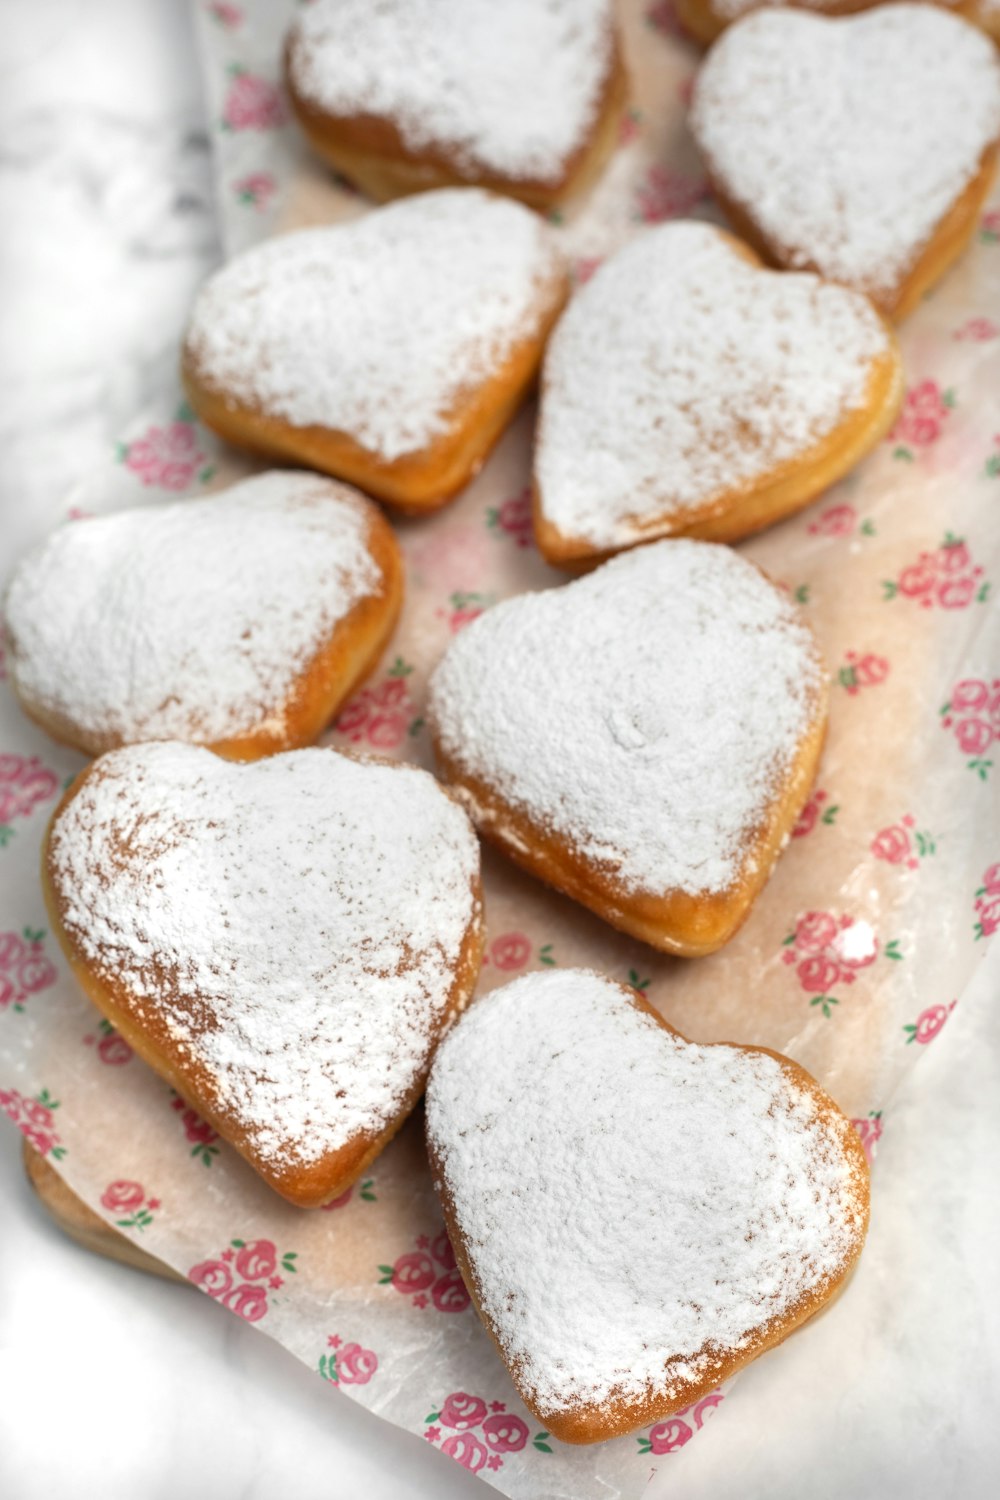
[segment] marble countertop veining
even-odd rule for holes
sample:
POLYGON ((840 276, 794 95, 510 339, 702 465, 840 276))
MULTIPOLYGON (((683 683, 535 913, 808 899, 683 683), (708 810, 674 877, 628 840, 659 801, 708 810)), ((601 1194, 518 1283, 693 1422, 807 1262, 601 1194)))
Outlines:
MULTIPOLYGON (((4 565, 66 512, 67 495, 161 383, 194 288, 219 256, 198 73, 188 9, 177 0, 6 0, 0 66, 0 527, 4 565)), ((663 1462, 648 1496, 743 1500, 985 1500, 1000 1491, 1000 1312, 996 1292, 1000 1215, 996 1168, 1000 1121, 1000 965, 993 962, 888 1109, 876 1170, 871 1240, 853 1283, 834 1311, 743 1375, 706 1435, 663 1462), (859 1341, 865 1353, 865 1378, 846 1390, 838 1379, 838 1351, 859 1341)), ((159 1282, 81 1252, 48 1223, 22 1180, 18 1134, 0 1132, 0 1494, 7 1500, 210 1497, 219 1500, 422 1497, 471 1500, 488 1492, 465 1472, 331 1390, 281 1348, 185 1288, 159 1282)))

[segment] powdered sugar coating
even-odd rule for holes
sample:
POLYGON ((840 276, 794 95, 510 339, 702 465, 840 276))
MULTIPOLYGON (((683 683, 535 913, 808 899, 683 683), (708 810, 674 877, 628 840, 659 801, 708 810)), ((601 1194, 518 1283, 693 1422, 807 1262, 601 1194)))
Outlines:
POLYGON ((103 741, 175 738, 210 741, 280 725, 296 681, 354 605, 380 588, 381 576, 367 545, 375 507, 356 491, 311 473, 274 471, 247 480, 212 498, 130 510, 61 527, 19 564, 11 580, 4 607, 10 640, 12 676, 26 701, 103 741))
POLYGON ((857 16, 832 20, 792 10, 766 10, 738 22, 716 43, 698 76, 691 123, 712 174, 790 265, 813 267, 826 277, 887 298, 900 284, 956 199, 977 174, 983 153, 1000 136, 1000 65, 991 42, 967 24, 933 5, 891 4, 857 16))
POLYGON ((54 824, 48 858, 65 928, 77 950, 102 979, 128 987, 134 1018, 159 1014, 184 1056, 207 1067, 215 1083, 216 1105, 238 1120, 261 1158, 278 1165, 311 1163, 363 1133, 376 1135, 389 1123, 428 1061, 431 1035, 443 1018, 466 930, 477 914, 473 888, 479 866, 478 843, 465 815, 423 770, 358 762, 321 748, 292 752, 240 767, 205 750, 172 742, 116 750, 100 760, 54 824))
POLYGON ((511 200, 472 189, 449 189, 404 199, 347 224, 298 231, 266 242, 233 259, 209 281, 196 301, 186 347, 200 381, 228 400, 303 428, 314 424, 344 433, 387 462, 423 448, 449 431, 458 398, 489 379, 519 342, 534 339, 562 289, 561 263, 545 225, 534 213, 511 200))
POLYGON ((599 550, 629 545, 653 527, 751 486, 831 433, 852 412, 867 403, 873 361, 891 354, 891 338, 865 298, 813 276, 765 273, 745 261, 729 238, 707 224, 676 222, 646 232, 604 264, 574 297, 547 348, 535 468, 543 516, 565 535, 584 539, 599 550))
POLYGON ((820 707, 822 671, 811 634, 788 599, 752 565, 726 547, 672 539, 627 552, 566 587, 512 598, 487 611, 452 642, 431 680, 430 709, 439 746, 463 773, 480 780, 533 825, 569 843, 579 855, 605 868, 629 891, 708 893, 728 890, 747 862, 746 840, 760 822, 820 707))
MULTIPOLYGON (((845 0, 710 0, 711 10, 718 16, 733 20, 749 12, 764 8, 782 8, 786 6, 821 12, 834 12, 845 10, 845 0)), ((853 9, 862 10, 880 4, 881 0, 853 0, 853 9)), ((958 4, 961 0, 932 0, 945 8, 958 4)), ((847 0, 847 4, 851 6, 851 0, 847 0)))
POLYGON ((710 1374, 714 1358, 752 1354, 763 1324, 788 1317, 800 1302, 828 1288, 854 1259, 865 1233, 867 1193, 863 1165, 848 1148, 852 1126, 840 1114, 820 1112, 812 1095, 773 1058, 733 1047, 689 1045, 632 1005, 620 986, 590 971, 532 973, 478 1000, 442 1044, 435 1058, 427 1091, 427 1131, 466 1246, 482 1308, 508 1360, 542 1416, 647 1399, 683 1402, 685 1391, 710 1374))
POLYGON ((289 72, 295 91, 310 105, 334 116, 371 116, 392 122, 410 151, 441 150, 468 176, 493 174, 510 179, 557 183, 564 176, 569 158, 584 145, 594 123, 613 58, 612 5, 604 0, 433 0, 318 0, 300 12, 290 35, 289 72))

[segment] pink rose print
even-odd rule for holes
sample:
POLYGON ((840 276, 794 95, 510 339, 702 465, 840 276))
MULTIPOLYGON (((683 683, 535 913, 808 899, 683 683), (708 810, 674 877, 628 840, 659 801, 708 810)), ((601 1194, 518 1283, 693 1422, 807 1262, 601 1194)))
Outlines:
POLYGON ((266 1279, 274 1274, 277 1261, 276 1247, 270 1240, 258 1239, 242 1244, 236 1257, 235 1266, 237 1273, 246 1280, 266 1279))
POLYGON ((458 591, 451 594, 449 598, 450 609, 446 610, 440 609, 436 612, 439 618, 445 619, 451 632, 456 633, 481 615, 493 600, 491 596, 479 593, 458 591))
POLYGON ((198 448, 195 429, 189 420, 178 419, 165 427, 153 426, 139 439, 129 444, 118 444, 117 459, 147 487, 154 486, 173 492, 183 491, 197 480, 206 483, 214 471, 198 448))
POLYGON ((422 727, 422 720, 413 718, 414 706, 410 697, 406 680, 414 669, 401 658, 396 658, 386 681, 363 689, 342 709, 333 728, 354 744, 364 743, 380 751, 394 750, 422 727))
POLYGON ((837 680, 850 696, 854 696, 864 688, 878 686, 885 682, 890 672, 890 664, 887 659, 870 652, 862 654, 849 650, 845 656, 845 663, 838 671, 837 680))
MULTIPOLYGON (((475 1460, 475 1473, 486 1464, 493 1471, 503 1467, 504 1456, 525 1449, 531 1430, 522 1418, 507 1411, 505 1403, 499 1400, 488 1403, 478 1396, 459 1391, 449 1395, 438 1410, 432 1411, 425 1419, 425 1439, 435 1443, 441 1441, 441 1450, 469 1467, 468 1456, 475 1460), (453 1430, 454 1436, 442 1439, 442 1428, 453 1430), (470 1436, 475 1428, 480 1428, 482 1440, 470 1436)), ((542 1430, 532 1440, 532 1447, 539 1452, 552 1453, 548 1433, 542 1430)))
POLYGON ((845 537, 856 533, 866 536, 872 536, 876 534, 875 524, 869 519, 860 520, 855 507, 850 504, 844 503, 825 508, 807 527, 808 534, 834 538, 845 537))
POLYGON ((482 1431, 487 1444, 492 1450, 503 1454, 522 1450, 526 1445, 529 1435, 529 1429, 526 1423, 518 1416, 508 1413, 499 1413, 487 1417, 482 1426, 482 1431))
POLYGON ((796 947, 812 950, 818 950, 827 947, 835 938, 840 926, 832 914, 823 912, 808 912, 798 918, 794 936, 796 947))
POLYGON ((321 1355, 319 1362, 319 1371, 323 1378, 336 1385, 368 1384, 378 1369, 378 1359, 375 1353, 355 1342, 344 1344, 338 1335, 332 1335, 327 1342, 336 1352, 321 1355))
POLYGON ((882 1135, 882 1111, 871 1111, 866 1118, 854 1118, 850 1122, 857 1132, 870 1165, 873 1161, 878 1141, 882 1135))
POLYGON ((322 1211, 336 1210, 345 1207, 352 1197, 356 1185, 358 1189, 358 1195, 361 1200, 371 1202, 377 1201, 375 1190, 375 1178, 368 1178, 348 1188, 345 1192, 329 1202, 321 1206, 322 1211))
POLYGON ((984 603, 990 591, 990 583, 983 580, 983 567, 975 565, 966 542, 948 532, 935 552, 921 552, 916 562, 903 569, 897 579, 883 581, 884 598, 889 601, 899 596, 917 600, 923 608, 965 609, 974 602, 984 603))
POLYGON ((446 1427, 462 1430, 476 1427, 486 1418, 488 1409, 485 1401, 478 1397, 469 1395, 463 1392, 455 1392, 448 1396, 442 1406, 438 1419, 446 1427))
POLYGON ((803 808, 792 832, 792 837, 803 837, 809 834, 819 823, 829 826, 835 822, 840 806, 835 804, 824 807, 824 803, 828 803, 828 793, 822 789, 816 789, 803 808))
POLYGON ((647 1434, 640 1434, 637 1439, 640 1453, 661 1456, 676 1452, 690 1441, 696 1431, 700 1430, 724 1399, 722 1392, 718 1390, 709 1394, 692 1407, 684 1407, 671 1418, 653 1426, 647 1434))
POLYGON ((531 545, 533 537, 531 488, 527 487, 516 496, 506 500, 498 507, 491 507, 486 511, 487 526, 498 534, 504 534, 510 537, 518 547, 527 547, 531 545))
POLYGON ((986 213, 981 220, 980 233, 980 239, 985 243, 995 243, 1000 242, 1000 209, 995 209, 986 213))
POLYGON ((922 1045, 930 1043, 940 1032, 957 1002, 953 1000, 949 1005, 939 1004, 928 1007, 919 1015, 915 1024, 908 1024, 903 1027, 907 1043, 916 1042, 922 1045))
POLYGON ((813 954, 799 962, 796 970, 800 984, 807 993, 821 995, 836 984, 840 974, 840 968, 835 960, 825 954, 813 954))
POLYGON ((153 1221, 153 1211, 159 1207, 159 1200, 146 1194, 144 1187, 139 1183, 127 1180, 119 1180, 109 1184, 100 1200, 103 1207, 113 1214, 122 1214, 127 1216, 114 1220, 119 1228, 144 1230, 153 1221))
POLYGON ((122 1066, 129 1062, 134 1055, 132 1048, 114 1029, 111 1024, 102 1018, 98 1023, 97 1034, 87 1033, 82 1040, 86 1046, 96 1046, 96 1054, 101 1062, 110 1066, 122 1066))
POLYGON ((418 1236, 415 1249, 401 1254, 392 1265, 379 1265, 379 1284, 391 1286, 399 1293, 410 1297, 414 1308, 423 1309, 431 1305, 440 1312, 459 1313, 469 1306, 470 1298, 456 1266, 453 1249, 445 1231, 441 1229, 433 1238, 426 1234, 418 1236))
POLYGON ((171 1102, 171 1108, 180 1113, 186 1141, 193 1143, 190 1156, 201 1161, 203 1165, 210 1167, 214 1157, 219 1154, 219 1147, 215 1144, 219 1139, 218 1133, 176 1094, 171 1102))
POLYGON ((490 945, 488 956, 491 963, 500 970, 507 971, 521 969, 530 960, 532 945, 523 933, 513 932, 498 937, 490 945))
POLYGON ((633 107, 628 109, 622 117, 619 128, 618 144, 623 147, 628 145, 638 137, 641 131, 642 115, 638 109, 633 107))
POLYGON ((266 209, 277 190, 277 182, 269 172, 259 171, 245 176, 234 183, 234 191, 238 202, 262 211, 266 209))
POLYGON ((656 224, 688 214, 697 204, 709 196, 708 181, 669 170, 660 164, 655 164, 648 169, 643 183, 636 192, 636 211, 634 217, 646 224, 656 224))
POLYGON ((825 509, 809 525, 807 530, 810 535, 821 535, 835 537, 850 535, 853 531, 857 520, 857 513, 851 504, 839 504, 825 509))
POLYGON ((46 932, 25 927, 20 934, 9 932, 0 934, 0 1012, 10 1006, 15 1012, 23 1012, 28 998, 53 985, 57 978, 57 971, 41 947, 46 932))
POLYGON ((969 319, 958 329, 953 333, 953 338, 958 341, 970 341, 981 342, 988 341, 1000 335, 1000 326, 988 318, 979 316, 969 319))
POLYGON ((591 279, 602 263, 602 257, 584 257, 577 260, 573 267, 573 278, 575 285, 579 287, 585 284, 591 279))
POLYGON ((433 1305, 440 1312, 462 1313, 470 1304, 471 1299, 459 1271, 456 1267, 446 1272, 435 1281, 431 1294, 433 1305))
POLYGON ((224 104, 222 124, 224 129, 236 131, 273 129, 284 123, 284 108, 279 89, 270 81, 234 66, 229 70, 232 81, 224 104))
POLYGON ((236 29, 242 23, 243 15, 241 8, 235 4, 225 3, 225 0, 216 0, 216 3, 210 3, 207 7, 208 13, 223 27, 230 30, 236 29))
POLYGON ((391 1271, 391 1284, 396 1291, 406 1294, 422 1291, 431 1286, 435 1279, 436 1272, 430 1255, 417 1251, 404 1254, 398 1257, 391 1271))
POLYGON ((677 16, 673 0, 656 0, 647 7, 645 14, 646 22, 655 30, 666 36, 678 38, 685 38, 686 34, 677 16))
POLYGON ((59 1101, 53 1098, 45 1088, 34 1097, 23 1095, 17 1089, 0 1090, 0 1108, 20 1130, 27 1140, 40 1154, 60 1160, 67 1155, 67 1148, 61 1144, 58 1132, 54 1127, 54 1111, 60 1107, 59 1101))
POLYGON ((976 940, 989 937, 1000 928, 1000 866, 994 864, 987 869, 976 892, 975 910, 978 918, 974 926, 976 940))
POLYGON ((434 1257, 447 1271, 455 1267, 456 1261, 453 1248, 446 1230, 442 1230, 431 1243, 431 1251, 434 1257))
POLYGON ((188 1279, 208 1295, 214 1298, 220 1297, 232 1288, 232 1275, 228 1265, 222 1261, 215 1258, 198 1263, 188 1271, 188 1279))
POLYGON ((266 1291, 263 1287, 247 1283, 232 1287, 222 1295, 222 1304, 248 1322, 255 1323, 261 1320, 268 1311, 266 1291))
POLYGON ((111 1212, 130 1212, 142 1205, 145 1199, 145 1191, 139 1183, 126 1180, 120 1180, 111 1183, 102 1195, 100 1204, 111 1212))
MULTIPOLYGON (((188 1272, 188 1278, 209 1295, 222 1301, 223 1305, 247 1321, 253 1323, 260 1321, 268 1311, 267 1289, 260 1282, 266 1279, 273 1290, 284 1285, 281 1277, 272 1275, 277 1261, 277 1253, 271 1241, 264 1240, 246 1241, 234 1238, 219 1257, 201 1262, 188 1272), (243 1277, 242 1281, 235 1281, 234 1270, 237 1277, 243 1277)), ((280 1259, 281 1268, 290 1273, 296 1273, 296 1252, 285 1252, 280 1259)))
POLYGON ((477 1473, 482 1469, 488 1458, 487 1450, 479 1440, 468 1433, 458 1433, 446 1439, 441 1446, 441 1451, 454 1459, 466 1469, 473 1473, 477 1473))
POLYGON ((927 448, 938 440, 947 417, 956 404, 953 389, 942 390, 936 381, 926 379, 907 391, 901 413, 887 440, 896 444, 893 457, 913 461, 912 447, 927 448))
POLYGON ((834 986, 854 984, 858 971, 873 964, 881 952, 888 959, 899 960, 903 957, 896 939, 881 948, 877 937, 869 924, 846 915, 839 916, 828 912, 808 912, 798 919, 795 930, 786 937, 783 944, 782 960, 787 965, 794 966, 799 986, 811 997, 810 1005, 819 1006, 826 1017, 832 1016, 832 1008, 840 1003, 839 998, 832 993, 834 986))
POLYGON ((10 825, 14 820, 27 818, 38 804, 54 796, 60 787, 56 774, 44 767, 38 758, 9 754, 0 754, 0 849, 10 840, 14 832, 10 825))
POLYGON ((905 815, 900 823, 884 828, 877 833, 870 847, 873 854, 876 858, 895 865, 904 865, 910 869, 917 869, 920 859, 935 854, 936 842, 929 833, 916 830, 913 815, 905 815))
POLYGON ((993 762, 986 756, 994 741, 1000 739, 1000 678, 989 681, 969 678, 958 682, 953 688, 949 699, 939 711, 942 728, 952 731, 961 752, 968 757, 967 768, 975 772, 981 780, 986 781, 993 762))

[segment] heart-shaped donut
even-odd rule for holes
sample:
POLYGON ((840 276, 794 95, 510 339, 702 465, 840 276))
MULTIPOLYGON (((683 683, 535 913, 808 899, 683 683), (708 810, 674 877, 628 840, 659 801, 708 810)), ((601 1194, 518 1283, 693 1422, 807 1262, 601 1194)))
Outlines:
POLYGON ((1000 130, 1000 62, 990 41, 969 24, 933 5, 891 4, 858 15, 832 19, 784 9, 757 12, 729 28, 712 50, 697 77, 691 123, 714 186, 737 231, 779 265, 808 269, 870 295, 880 309, 898 320, 909 312, 967 244, 993 176, 1000 130))
POLYGON ((212 498, 123 511, 61 527, 16 567, 4 601, 11 681, 27 713, 58 739, 93 755, 136 741, 173 738, 208 744, 219 753, 243 760, 312 743, 380 655, 398 615, 403 593, 403 566, 395 536, 376 505, 355 491, 311 473, 274 471, 244 481, 212 498))
POLYGON ((826 686, 814 639, 795 607, 757 568, 726 547, 688 540, 663 541, 625 553, 566 587, 511 598, 486 612, 454 639, 432 677, 428 710, 442 776, 458 790, 479 830, 518 863, 619 927, 667 952, 696 956, 719 948, 745 919, 807 797, 820 755, 826 720, 826 686))
POLYGON ((544 222, 517 202, 481 191, 453 189, 411 197, 346 224, 298 231, 272 239, 236 257, 212 277, 196 300, 185 342, 182 371, 191 402, 206 424, 237 445, 306 464, 353 483, 406 511, 435 510, 468 482, 514 414, 535 375, 546 338, 565 296, 567 274, 544 222))
POLYGON ((44 854, 44 881, 52 924, 87 995, 142 1057, 206 1117, 275 1190, 299 1206, 317 1206, 341 1194, 393 1136, 423 1091, 433 1047, 472 994, 481 958, 482 930, 478 842, 465 814, 425 771, 386 763, 358 761, 321 748, 293 752, 238 766, 197 747, 163 742, 114 750, 78 777, 53 817, 44 854))
MULTIPOLYGON (((834 16, 852 14, 871 9, 888 0, 674 0, 676 15, 685 31, 704 45, 709 45, 729 26, 744 16, 761 9, 784 6, 834 16)), ((967 17, 989 29, 985 16, 997 0, 928 0, 967 17)))
POLYGON ((892 332, 864 296, 806 274, 792 275, 763 270, 752 250, 707 223, 674 222, 644 233, 602 266, 574 297, 552 335, 545 358, 540 420, 535 451, 535 531, 540 549, 549 562, 567 566, 585 565, 635 543, 676 534, 734 541, 800 508, 848 471, 889 429, 904 393, 901 360, 892 332))
POLYGON ((615 30, 612 0, 381 0, 319 0, 301 9, 288 35, 285 76, 293 108, 311 144, 328 162, 377 200, 461 182, 485 185, 546 209, 591 182, 614 146, 627 87, 615 30))
POLYGON ((864 1151, 851 1125, 817 1083, 792 1060, 763 1048, 689 1042, 665 1023, 639 994, 590 971, 534 972, 478 1000, 440 1046, 432 1067, 425 1106, 430 1159, 455 1254, 468 1289, 525 1403, 553 1436, 568 1442, 594 1442, 633 1430, 688 1406, 806 1321, 838 1291, 861 1252, 868 1221, 868 1174, 864 1151))

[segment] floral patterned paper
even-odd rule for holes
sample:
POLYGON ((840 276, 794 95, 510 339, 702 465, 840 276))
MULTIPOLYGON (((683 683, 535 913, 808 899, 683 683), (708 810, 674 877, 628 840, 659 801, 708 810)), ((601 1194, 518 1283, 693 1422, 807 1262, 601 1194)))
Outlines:
MULTIPOLYGON (((895 430, 859 470, 799 515, 744 547, 795 596, 819 635, 831 673, 831 721, 819 778, 775 873, 742 931, 709 960, 671 961, 604 926, 489 853, 485 858, 488 940, 481 989, 535 968, 586 963, 635 985, 688 1037, 769 1045, 789 1053, 819 1078, 851 1116, 870 1160, 892 1122, 892 1093, 910 1063, 940 1038, 980 959, 1000 944, 1000 623, 996 602, 1000 571, 1000 195, 985 213, 974 246, 901 331, 908 395, 895 430)), ((50 934, 37 876, 39 842, 61 787, 85 762, 32 727, 0 681, 0 1108, 94 1210, 211 1297, 290 1348, 321 1379, 411 1432, 508 1496, 536 1500, 634 1500, 654 1468, 669 1464, 737 1394, 721 1392, 639 1433, 593 1448, 564 1447, 521 1404, 461 1285, 426 1168, 419 1112, 360 1182, 321 1212, 299 1212, 275 1198, 187 1102, 151 1073, 79 994, 50 934)), ((532 542, 528 493, 533 410, 521 413, 476 481, 440 516, 398 526, 409 569, 406 612, 380 666, 343 708, 326 742, 431 764, 424 708, 427 674, 453 635, 501 597, 566 581, 542 562, 532 542)), ((369 205, 312 159, 297 135, 280 89, 280 44, 292 3, 203 4, 195 4, 216 148, 219 211, 229 253, 272 232, 360 215, 369 205)), ((715 213, 684 119, 698 53, 679 36, 671 4, 630 1, 625 8, 634 97, 608 170, 585 205, 554 218, 579 283, 621 242, 667 216, 715 213)), ((174 387, 124 434, 106 466, 65 501, 68 523, 119 507, 200 495, 233 482, 253 466, 200 427, 174 387)))

